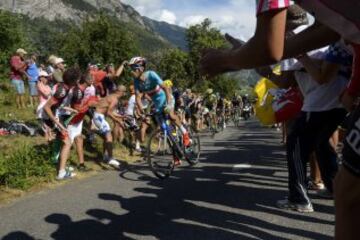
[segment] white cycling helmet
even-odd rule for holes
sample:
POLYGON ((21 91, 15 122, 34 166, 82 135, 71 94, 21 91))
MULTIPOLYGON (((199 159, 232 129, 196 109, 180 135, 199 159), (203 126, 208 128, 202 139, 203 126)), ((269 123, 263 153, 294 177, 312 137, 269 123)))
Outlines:
POLYGON ((130 66, 135 65, 143 66, 144 67, 146 66, 146 62, 147 62, 145 58, 141 57, 133 57, 129 62, 129 64, 130 66))

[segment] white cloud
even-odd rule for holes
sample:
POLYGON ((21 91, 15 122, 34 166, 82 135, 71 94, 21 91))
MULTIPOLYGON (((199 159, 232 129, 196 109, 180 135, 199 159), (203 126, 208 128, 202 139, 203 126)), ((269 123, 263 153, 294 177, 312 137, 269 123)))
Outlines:
POLYGON ((162 10, 161 10, 158 18, 157 19, 157 20, 166 22, 171 24, 175 24, 177 19, 175 14, 172 12, 168 10, 164 9, 162 10))
POLYGON ((185 27, 189 27, 189 26, 201 23, 205 18, 206 20, 206 17, 201 15, 196 15, 192 16, 188 16, 186 17, 181 21, 179 23, 179 25, 185 27))
POLYGON ((175 0, 122 0, 123 3, 129 4, 135 8, 140 14, 156 20, 163 21, 173 24, 176 24, 185 27, 200 23, 206 18, 210 18, 212 21, 215 27, 219 28, 223 33, 227 32, 237 37, 248 39, 252 36, 255 30, 256 19, 255 14, 255 1, 243 0, 231 0, 225 1, 219 8, 219 4, 211 4, 198 7, 200 6, 193 7, 196 5, 196 1, 184 0, 179 5, 183 7, 174 7, 175 0))

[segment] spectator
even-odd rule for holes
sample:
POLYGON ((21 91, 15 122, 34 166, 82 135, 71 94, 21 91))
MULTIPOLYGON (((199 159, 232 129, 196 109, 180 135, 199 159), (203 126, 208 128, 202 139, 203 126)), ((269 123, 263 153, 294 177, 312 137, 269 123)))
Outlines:
MULTIPOLYGON (((137 126, 136 123, 136 115, 140 115, 137 110, 136 105, 136 101, 135 88, 133 84, 132 83, 129 87, 130 96, 126 110, 126 115, 131 123, 131 127, 137 126)), ((143 150, 140 145, 140 135, 138 135, 137 137, 136 135, 135 147, 135 151, 140 152, 144 151, 143 150)), ((146 123, 144 122, 141 124, 143 125, 145 124, 146 126, 142 126, 142 128, 146 128, 147 127, 146 123)), ((133 139, 133 132, 131 132, 133 139)))
POLYGON ((125 66, 127 65, 127 61, 124 61, 118 68, 116 71, 113 64, 111 64, 107 65, 105 69, 106 75, 102 83, 106 95, 108 95, 112 93, 116 90, 117 86, 115 82, 116 78, 120 76, 121 75, 123 71, 125 66))
POLYGON ((51 94, 51 89, 49 85, 48 79, 49 77, 48 73, 44 71, 40 71, 39 74, 37 85, 37 89, 39 96, 39 103, 41 104, 47 101, 51 94))
MULTIPOLYGON (((71 89, 68 96, 66 100, 64 100, 66 105, 70 106, 70 109, 75 110, 75 116, 72 118, 67 127, 68 137, 64 141, 62 152, 66 152, 68 154, 64 154, 64 158, 68 158, 71 147, 75 142, 79 163, 78 170, 82 172, 92 170, 85 165, 82 133, 83 125, 83 120, 90 105, 95 104, 97 101, 96 97, 94 98, 88 96, 85 98, 85 89, 91 85, 91 77, 88 73, 81 76, 80 82, 76 86, 71 89)), ((67 159, 60 159, 66 163, 67 159)), ((65 74, 64 79, 65 81, 65 74)))
POLYGON ((46 70, 49 75, 49 76, 53 76, 52 75, 55 70, 54 68, 55 66, 55 61, 58 57, 54 55, 50 55, 48 59, 48 64, 49 62, 48 68, 47 66, 46 70))
MULTIPOLYGON (((94 80, 92 76, 88 71, 84 76, 85 79, 84 79, 87 84, 87 87, 85 88, 84 95, 84 101, 87 101, 95 97, 96 97, 96 90, 94 86, 94 80)), ((95 138, 95 134, 93 130, 97 129, 96 128, 92 120, 93 118, 93 110, 91 107, 87 114, 90 119, 90 131, 88 134, 88 139, 91 144, 95 138)))
POLYGON ((43 113, 44 113, 43 109, 48 99, 50 98, 51 94, 51 89, 49 85, 48 84, 48 80, 49 76, 47 72, 43 71, 39 71, 39 78, 37 84, 37 89, 39 97, 39 104, 36 111, 38 120, 41 122, 41 126, 45 136, 46 140, 50 142, 53 138, 51 128, 50 126, 53 125, 45 118, 43 113))
POLYGON ((94 80, 94 87, 95 85, 97 95, 101 95, 99 96, 104 97, 106 96, 106 90, 104 89, 103 82, 107 74, 105 71, 99 69, 97 65, 96 64, 93 64, 89 65, 89 71, 92 76, 94 80))
POLYGON ((96 95, 96 90, 94 86, 94 80, 91 74, 90 73, 86 73, 82 78, 85 78, 82 81, 86 82, 87 85, 84 92, 84 100, 86 100, 90 98, 91 97, 95 97, 96 95))
POLYGON ((50 87, 53 87, 56 83, 54 79, 53 78, 53 74, 55 70, 55 61, 58 57, 54 55, 50 55, 47 61, 49 64, 46 66, 46 70, 45 70, 48 74, 49 75, 48 78, 48 83, 50 87))
POLYGON ((52 76, 53 76, 53 80, 57 83, 63 82, 63 76, 65 69, 64 60, 61 58, 54 58, 53 61, 55 69, 52 76))
POLYGON ((11 71, 10 76, 11 82, 16 91, 16 104, 18 109, 22 108, 26 108, 25 104, 25 100, 24 96, 25 92, 24 82, 23 80, 24 74, 26 77, 26 70, 27 66, 25 62, 24 63, 24 58, 27 53, 24 49, 20 48, 16 51, 15 55, 12 56, 10 60, 11 71))
MULTIPOLYGON (((64 111, 58 111, 62 110, 64 101, 68 95, 71 88, 77 85, 77 83, 80 77, 80 74, 78 70, 74 68, 71 68, 64 73, 65 78, 64 79, 65 81, 56 85, 52 97, 45 103, 44 110, 47 116, 50 121, 52 127, 56 127, 57 134, 57 138, 61 139, 65 143, 67 143, 69 137, 67 128, 64 123, 66 121, 70 114, 64 113, 64 111)), ((58 168, 58 174, 57 179, 61 180, 75 176, 71 171, 66 171, 66 163, 69 153, 66 147, 62 149, 60 155, 60 160, 58 168)))
POLYGON ((345 111, 341 106, 339 99, 340 92, 345 88, 349 75, 349 69, 352 57, 341 44, 334 44, 329 49, 324 52, 320 50, 313 54, 311 58, 305 56, 300 59, 301 63, 291 64, 288 59, 283 65, 283 73, 278 76, 272 73, 260 75, 266 76, 280 86, 287 85, 294 81, 296 81, 304 97, 304 102, 301 113, 295 121, 288 134, 287 151, 287 155, 289 175, 289 197, 276 203, 281 208, 291 209, 302 212, 313 212, 313 207, 306 191, 306 164, 309 159, 311 153, 314 149, 318 161, 321 173, 326 189, 318 191, 318 195, 328 198, 332 198, 333 188, 332 183, 337 170, 336 154, 330 145, 329 139, 332 135, 345 116, 345 111), (316 62, 313 58, 319 59, 316 62))
POLYGON ((114 93, 100 100, 100 102, 95 106, 96 108, 94 115, 94 122, 96 126, 99 130, 104 140, 104 159, 108 164, 117 167, 121 166, 117 160, 113 158, 113 138, 111 132, 111 128, 105 117, 106 116, 110 117, 113 121, 122 124, 121 120, 122 116, 114 112, 119 102, 119 99, 125 95, 126 91, 126 87, 122 85, 117 88, 117 89, 114 93))
POLYGON ((37 105, 38 96, 37 85, 39 74, 39 70, 36 64, 37 57, 36 54, 32 54, 30 58, 27 62, 27 70, 26 70, 28 78, 29 87, 30 99, 30 107, 33 107, 37 105))

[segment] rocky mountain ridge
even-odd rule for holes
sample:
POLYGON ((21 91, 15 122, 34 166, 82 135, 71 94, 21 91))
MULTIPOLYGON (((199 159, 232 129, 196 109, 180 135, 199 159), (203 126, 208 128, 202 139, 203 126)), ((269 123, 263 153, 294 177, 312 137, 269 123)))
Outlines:
POLYGON ((80 23, 85 16, 96 12, 103 11, 110 15, 114 16, 122 22, 130 22, 135 24, 145 30, 152 32, 159 37, 159 40, 166 40, 175 46, 185 50, 186 48, 185 33, 185 29, 178 26, 172 25, 164 22, 160 22, 141 16, 134 8, 129 5, 124 4, 119 0, 0 0, 0 9, 26 15, 32 18, 43 18, 47 20, 54 21, 55 19, 64 20, 70 20, 76 23, 80 23))

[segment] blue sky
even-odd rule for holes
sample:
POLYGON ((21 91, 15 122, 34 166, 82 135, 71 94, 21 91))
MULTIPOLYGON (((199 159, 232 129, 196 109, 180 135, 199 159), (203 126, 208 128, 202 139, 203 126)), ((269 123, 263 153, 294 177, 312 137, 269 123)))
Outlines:
POLYGON ((255 16, 255 0, 191 0, 120 0, 123 2, 132 6, 143 15, 157 20, 179 25, 184 27, 201 22, 205 18, 210 18, 213 22, 215 26, 219 28, 223 33, 227 32, 240 38, 247 39, 251 37, 254 31, 256 19, 255 16))

